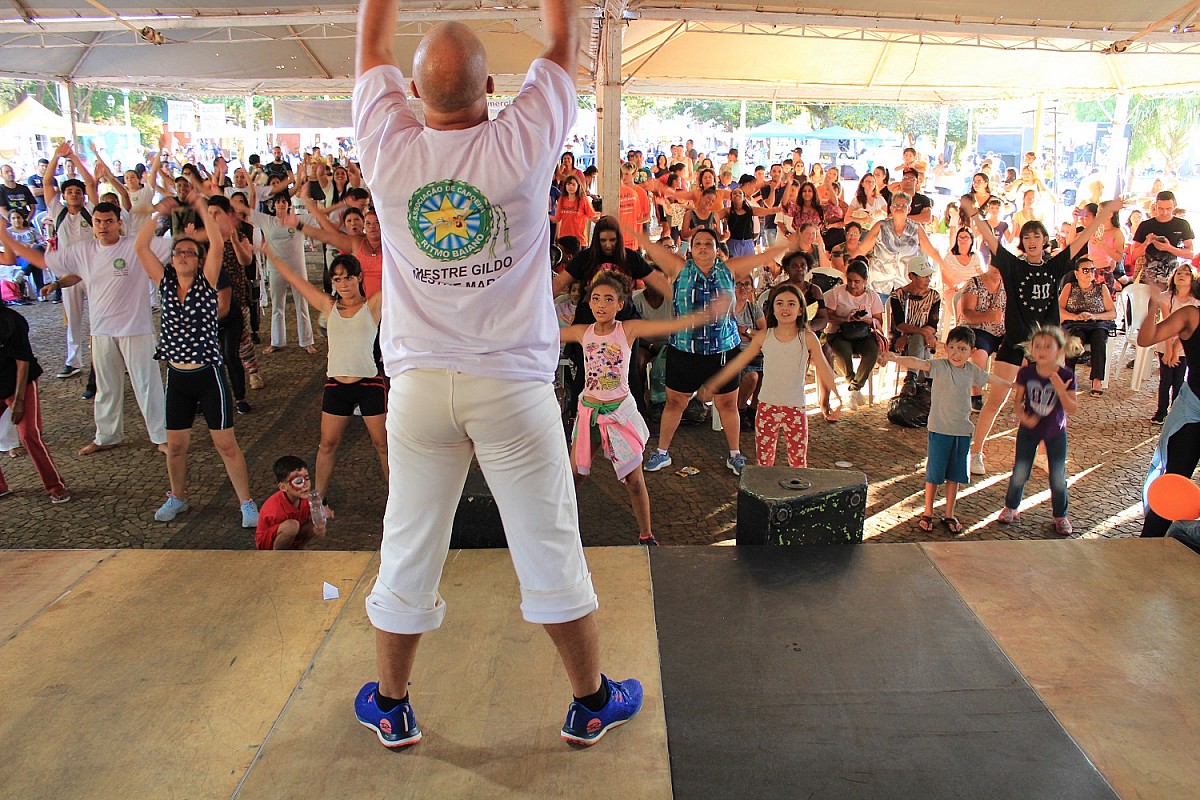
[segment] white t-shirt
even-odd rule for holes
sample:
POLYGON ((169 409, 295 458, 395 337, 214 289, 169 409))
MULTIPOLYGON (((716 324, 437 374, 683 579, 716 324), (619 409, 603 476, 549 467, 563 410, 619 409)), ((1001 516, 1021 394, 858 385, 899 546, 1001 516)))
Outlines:
POLYGON ((375 200, 383 235, 383 307, 381 345, 386 372, 392 376, 412 368, 439 368, 503 379, 552 381, 558 358, 559 340, 550 279, 549 226, 545 197, 565 139, 577 116, 573 78, 552 61, 537 59, 531 65, 519 95, 496 119, 465 130, 442 131, 424 127, 409 108, 404 75, 396 66, 377 66, 358 79, 352 104, 361 166, 368 185, 376 188, 375 200))
POLYGON ((142 226, 149 221, 153 208, 154 188, 147 184, 135 191, 129 191, 131 206, 130 210, 123 215, 125 219, 125 232, 127 236, 136 237, 142 226))
MULTIPOLYGON (((60 194, 56 195, 51 202, 47 204, 47 219, 55 224, 55 233, 58 249, 62 250, 76 244, 86 243, 94 239, 94 232, 91 226, 82 213, 77 214, 67 213, 63 218, 61 226, 58 225, 58 218, 64 207, 60 194)), ((94 205, 86 201, 84 207, 90 216, 94 209, 94 205)))
MULTIPOLYGON (((47 266, 57 275, 80 275, 89 297, 92 335, 117 337, 153 334, 149 293, 146 289, 147 276, 136 254, 134 237, 124 236, 111 246, 103 246, 97 239, 46 253, 47 266)), ((163 237, 152 239, 151 250, 166 264, 172 249, 172 239, 163 237)))
MULTIPOLYGON (((294 227, 288 227, 281 224, 276 217, 256 211, 251 211, 251 223, 261 231, 263 239, 294 269, 305 273, 304 235, 294 227)), ((300 224, 306 224, 302 218, 300 224)), ((273 265, 269 265, 269 269, 274 269, 273 265)))
POLYGON ((236 193, 242 194, 246 200, 248 205, 253 206, 258 197, 258 189, 261 188, 251 184, 241 188, 232 185, 222 188, 223 193, 227 198, 231 198, 236 193))

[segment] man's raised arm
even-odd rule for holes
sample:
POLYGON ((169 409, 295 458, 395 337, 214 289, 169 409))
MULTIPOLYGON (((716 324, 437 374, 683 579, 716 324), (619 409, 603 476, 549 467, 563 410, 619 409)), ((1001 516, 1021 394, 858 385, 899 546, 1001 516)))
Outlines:
POLYGON ((563 68, 571 78, 575 80, 579 51, 577 0, 542 0, 541 6, 543 25, 546 35, 546 47, 539 57, 553 61, 563 68))
POLYGON ((357 22, 356 75, 361 76, 376 66, 387 65, 398 66, 393 51, 393 42, 396 26, 397 0, 361 0, 357 22))

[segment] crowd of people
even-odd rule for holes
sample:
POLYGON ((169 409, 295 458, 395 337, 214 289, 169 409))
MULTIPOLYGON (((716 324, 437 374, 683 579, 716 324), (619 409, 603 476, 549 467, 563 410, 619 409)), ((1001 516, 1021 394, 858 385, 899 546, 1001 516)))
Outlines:
MULTIPOLYGON (((929 169, 911 147, 894 171, 880 166, 848 189, 836 169, 805 163, 799 147, 780 163, 742 168, 733 149, 717 170, 710 159, 679 144, 649 159, 637 149, 625 154, 617 215, 602 217, 594 177, 575 169, 572 153, 564 152, 553 173, 549 209, 559 322, 567 331, 598 322, 592 309, 595 278, 615 272, 625 277, 614 322, 656 322, 633 337, 622 381, 637 412, 658 434, 644 467, 650 473, 671 466, 670 444, 690 404, 709 400, 726 433, 729 468, 739 475, 747 461, 739 446, 742 427, 755 430, 756 463, 773 464, 781 430, 792 466, 807 466, 804 374, 814 365, 820 415, 835 423, 843 411, 841 392, 825 374, 842 376, 850 412, 865 404, 864 391, 886 363, 906 370, 905 385, 925 381, 931 357, 951 355, 946 333, 959 326, 972 332, 968 362, 994 375, 993 385, 972 384, 968 472, 985 475, 984 446, 1039 329, 1062 326, 1064 366, 1088 365, 1086 394, 1102 397, 1110 372, 1108 339, 1129 319, 1128 285, 1151 289, 1150 316, 1159 320, 1199 303, 1190 226, 1169 191, 1158 192, 1145 209, 1083 199, 1074 224, 1051 234, 1037 210, 1054 201, 1031 159, 1009 184, 999 183, 986 161, 969 189, 935 218, 931 199, 920 191, 929 169), (697 326, 670 327, 723 297, 730 299, 730 313, 697 326), (776 352, 782 340, 803 352, 785 368, 776 352), (792 318, 774 303, 798 303, 804 312, 792 318), (666 386, 660 403, 651 402, 656 379, 666 386)), ((118 176, 95 150, 89 158, 64 143, 22 183, 10 165, 0 166, 0 195, 11 224, 0 228, 8 304, 62 302, 66 321, 66 357, 57 379, 88 373, 84 396, 94 401, 96 436, 78 451, 86 456, 122 443, 124 375, 128 374, 151 441, 167 456, 170 492, 155 518, 167 522, 188 508, 185 461, 193 401, 204 413, 250 528, 258 518, 232 428, 236 415, 252 412, 246 391, 265 386, 260 358, 288 345, 290 297, 299 347, 316 355, 313 307, 330 342, 314 488, 325 504, 339 445, 352 416, 362 416, 387 478, 386 385, 378 333, 382 310, 383 243, 380 221, 360 165, 323 156, 318 147, 293 163, 279 149, 233 169, 221 154, 209 165, 183 163, 177 175, 157 156, 118 176), (213 331, 198 338, 176 323, 208 292, 216 301, 213 331), (307 281, 304 258, 315 249, 322 257, 324 290, 307 281), (92 333, 89 363, 82 333, 85 292, 92 333), (130 275, 149 275, 146 291, 131 291, 130 275), (196 255, 194 274, 173 264, 196 255), (165 389, 156 360, 168 362, 165 389)), ((1176 334, 1154 343, 1161 381, 1152 423, 1163 425, 1189 379, 1187 344, 1176 334)), ((20 443, 19 414, 0 418, 0 440, 38 454, 46 487, 59 501, 68 496, 44 446, 20 443)), ((564 337, 565 354, 577 362, 566 415, 571 436, 575 399, 598 401, 581 389, 593 370, 581 334, 564 337)), ((635 497, 641 541, 653 542, 647 504, 635 497)), ((1064 458, 1042 454, 1054 484, 1064 482, 1064 458)), ((1060 532, 1072 530, 1065 511, 1054 515, 1060 532)), ((627 446, 648 446, 647 435, 625 438, 627 446)), ((960 530, 950 505, 949 529, 960 530)))
MULTIPOLYGON (((754 428, 757 464, 774 465, 781 430, 791 466, 807 466, 806 374, 811 363, 817 377, 817 406, 831 424, 841 416, 841 393, 823 376, 828 365, 845 380, 848 411, 860 409, 880 367, 893 362, 905 371, 903 394, 946 375, 934 364, 967 347, 958 379, 969 389, 964 407, 940 408, 945 392, 921 392, 930 423, 930 487, 988 473, 983 454, 997 417, 1015 388, 1021 430, 1040 436, 1027 454, 1023 438, 1008 499, 997 521, 1010 524, 1019 512, 1025 456, 1047 472, 1054 497, 1052 520, 1058 534, 1073 533, 1066 497, 1066 419, 1077 407, 1074 388, 1078 366, 1087 364, 1087 396, 1101 398, 1109 382, 1109 340, 1143 314, 1158 320, 1200 304, 1192 231, 1172 192, 1157 186, 1146 202, 1103 201, 1103 185, 1095 180, 1072 213, 1073 222, 1051 233, 1042 215, 1058 201, 1042 178, 1033 152, 1022 167, 997 170, 986 158, 966 191, 935 216, 933 201, 921 191, 932 170, 911 147, 893 170, 879 165, 849 189, 834 165, 806 164, 800 147, 778 164, 743 166, 732 148, 720 166, 686 144, 648 155, 631 149, 621 167, 620 203, 614 216, 600 216, 591 181, 574 169, 570 151, 561 156, 549 208, 562 262, 555 280, 563 326, 591 322, 584 312, 593 278, 603 269, 619 271, 639 289, 624 301, 623 314, 633 315, 651 299, 680 318, 701 309, 722 293, 735 298, 729 318, 635 343, 631 376, 660 370, 666 398, 655 409, 651 384, 630 380, 637 407, 657 429, 657 444, 647 449, 646 473, 672 466, 670 446, 682 417, 696 399, 710 400, 730 446, 726 466, 739 475, 747 462, 739 446, 741 427, 754 428), (1040 344, 1062 362, 1061 389, 1034 355, 1040 344), (934 435, 966 436, 946 455, 934 435), (784 340, 800 352, 786 360, 772 355, 784 340), (783 307, 797 302, 805 312, 792 319, 783 307), (780 383, 791 388, 788 403, 778 403, 780 383), (784 325, 779 320, 799 320, 804 336, 784 325)), ((1155 426, 1165 423, 1188 381, 1188 343, 1173 333, 1156 342, 1160 376, 1159 406, 1148 417, 1155 426)), ((1172 470, 1191 475, 1197 451, 1185 443, 1177 447, 1172 470)), ((943 522, 955 534, 964 528, 954 514, 951 488, 943 522)), ((932 490, 918 527, 932 531, 932 490)), ((1151 515, 1144 530, 1160 536, 1166 528, 1151 515)), ((1169 437, 1184 443, 1196 430, 1186 426, 1169 437)))

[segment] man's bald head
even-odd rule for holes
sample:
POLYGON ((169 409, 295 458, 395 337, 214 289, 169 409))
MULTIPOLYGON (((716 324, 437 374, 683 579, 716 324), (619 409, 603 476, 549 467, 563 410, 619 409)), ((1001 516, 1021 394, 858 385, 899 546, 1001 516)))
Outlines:
POLYGON ((482 43, 468 26, 457 22, 439 23, 424 36, 414 55, 414 83, 417 95, 432 108, 444 113, 452 113, 469 107, 485 98, 489 87, 486 54, 482 43))

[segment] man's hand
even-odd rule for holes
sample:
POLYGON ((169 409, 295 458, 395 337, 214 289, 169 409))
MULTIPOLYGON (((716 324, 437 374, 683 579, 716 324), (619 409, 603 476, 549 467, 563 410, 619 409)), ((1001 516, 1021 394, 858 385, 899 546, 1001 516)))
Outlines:
POLYGON ((23 420, 25 409, 25 403, 24 398, 20 398, 14 397, 10 404, 10 418, 13 425, 19 424, 23 420))
POLYGON ((396 0, 361 0, 357 22, 356 63, 356 75, 361 76, 375 67, 385 65, 397 65, 392 47, 396 26, 397 4, 396 0))
POLYGON ((542 0, 541 5, 543 27, 546 37, 546 47, 540 57, 553 61, 563 68, 574 81, 577 68, 579 47, 578 38, 577 0, 542 0))

